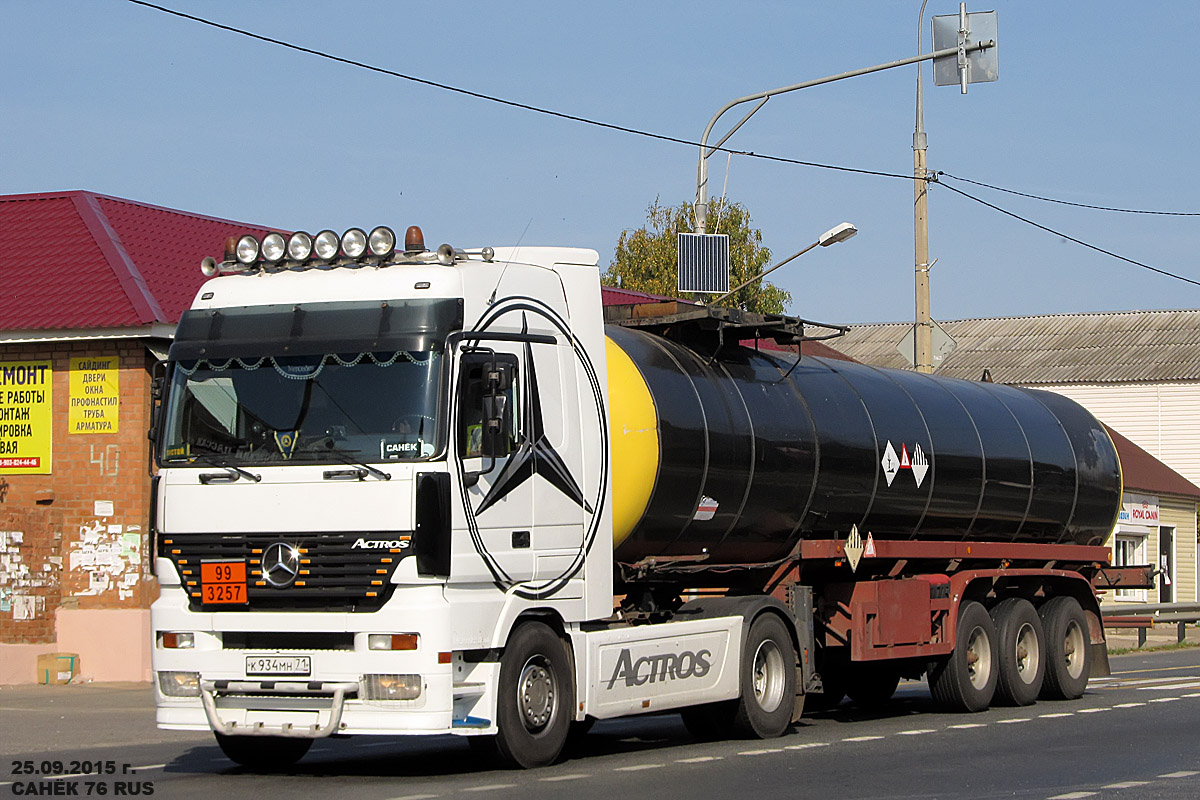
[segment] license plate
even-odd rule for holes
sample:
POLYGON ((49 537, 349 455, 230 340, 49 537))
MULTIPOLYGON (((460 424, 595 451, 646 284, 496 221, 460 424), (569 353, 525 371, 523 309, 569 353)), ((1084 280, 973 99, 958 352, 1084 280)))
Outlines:
POLYGON ((246 657, 246 674, 260 676, 276 676, 285 675, 308 676, 311 672, 311 660, 309 656, 273 656, 254 655, 246 657))
POLYGON ((246 565, 244 561, 232 561, 228 562, 201 562, 201 578, 202 600, 203 604, 244 604, 248 603, 246 565))

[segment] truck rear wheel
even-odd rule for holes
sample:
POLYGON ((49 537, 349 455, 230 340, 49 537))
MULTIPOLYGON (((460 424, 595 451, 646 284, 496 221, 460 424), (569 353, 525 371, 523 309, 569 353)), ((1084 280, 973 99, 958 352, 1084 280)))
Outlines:
POLYGON ((1084 694, 1090 675, 1090 659, 1086 617, 1078 601, 1070 596, 1059 596, 1050 599, 1038 609, 1045 632, 1047 662, 1041 696, 1051 699, 1076 699, 1084 694))
POLYGON ((773 738, 782 734, 789 725, 795 699, 796 665, 795 653, 791 637, 782 619, 773 613, 764 613, 753 622, 744 643, 741 660, 741 691, 733 721, 734 732, 739 735, 751 738, 773 738))
POLYGON ((1022 598, 1009 598, 996 605, 990 612, 997 630, 997 639, 999 650, 999 671, 996 696, 1002 703, 1018 706, 1026 706, 1035 702, 1042 688, 1045 671, 1045 637, 1040 617, 1030 602, 1022 598))
POLYGON ((573 700, 570 660, 564 642, 544 623, 532 622, 520 625, 511 635, 502 657, 497 704, 497 723, 499 731, 494 741, 499 755, 509 764, 526 768, 548 765, 554 762, 561 752, 569 733, 573 700))
POLYGON ((301 759, 311 747, 313 740, 308 738, 277 737, 269 736, 231 736, 215 733, 217 744, 225 755, 237 764, 253 769, 277 769, 291 766, 301 759))
POLYGON ((997 681, 997 636, 995 627, 986 609, 979 602, 969 601, 963 603, 959 612, 955 648, 949 656, 930 665, 928 673, 928 682, 935 701, 951 710, 975 712, 987 709, 995 693, 997 681))

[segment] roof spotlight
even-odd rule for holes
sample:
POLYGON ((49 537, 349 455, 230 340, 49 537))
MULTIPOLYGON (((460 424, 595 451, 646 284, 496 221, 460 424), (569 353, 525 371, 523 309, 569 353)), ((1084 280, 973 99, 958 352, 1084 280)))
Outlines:
POLYGON ((341 247, 346 256, 352 259, 356 260, 362 257, 366 251, 367 245, 367 234, 362 230, 358 228, 350 228, 341 236, 341 247))
POLYGON ((395 250, 396 242, 396 235, 393 230, 385 226, 380 226, 373 229, 370 234, 368 242, 369 249, 372 255, 379 258, 384 258, 392 255, 395 250))
POLYGON ((313 252, 313 240, 311 236, 303 231, 299 231, 292 234, 287 243, 287 251, 289 259, 298 262, 303 262, 308 260, 311 256, 313 252))
POLYGON ((284 258, 287 251, 287 241, 281 233, 273 232, 268 234, 263 238, 262 245, 262 251, 263 257, 268 263, 275 264, 279 262, 284 258))
POLYGON ((242 236, 237 240, 236 247, 236 258, 239 263, 245 265, 253 265, 259 258, 261 249, 259 241, 253 236, 248 234, 242 236))
POLYGON ((324 261, 331 261, 336 258, 340 247, 340 240, 337 234, 331 230, 323 230, 316 235, 313 245, 316 257, 324 261))

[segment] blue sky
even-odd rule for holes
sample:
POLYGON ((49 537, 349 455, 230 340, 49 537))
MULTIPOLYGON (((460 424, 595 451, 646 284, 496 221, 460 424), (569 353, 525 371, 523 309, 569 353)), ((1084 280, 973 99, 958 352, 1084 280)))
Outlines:
MULTIPOLYGON (((650 201, 677 204, 694 196, 697 148, 582 125, 356 69, 203 26, 118 0, 3 0, 0 82, 1 193, 84 189, 199 213, 292 229, 422 225, 428 242, 470 247, 518 243, 592 247, 608 265, 620 230, 642 226, 650 201)), ((698 140, 709 118, 722 104, 741 95, 914 55, 920 2, 453 2, 248 2, 160 0, 172 8, 388 69, 532 105, 688 140, 698 140)), ((1000 79, 960 94, 955 87, 935 87, 925 65, 929 168, 1030 193, 1107 206, 1199 212, 1194 37, 1200 26, 1200 3, 1054 3, 999 0, 967 9, 998 11, 1000 79)), ((718 155, 710 161, 712 194, 743 202, 779 261, 844 219, 856 223, 861 234, 845 244, 814 250, 771 277, 794 294, 791 312, 826 322, 911 320, 913 312, 912 182, 718 155)), ((1200 288, 1096 253, 934 187, 929 200, 933 315, 939 319, 1063 312, 1200 307, 1200 288)), ((730 142, 731 147, 795 159, 905 174, 911 173, 916 67, 910 66, 773 98, 730 142)), ((1200 217, 1139 216, 1057 206, 960 184, 964 190, 1051 228, 1153 266, 1200 280, 1200 217)), ((928 0, 927 15, 957 13, 958 3, 928 0)))

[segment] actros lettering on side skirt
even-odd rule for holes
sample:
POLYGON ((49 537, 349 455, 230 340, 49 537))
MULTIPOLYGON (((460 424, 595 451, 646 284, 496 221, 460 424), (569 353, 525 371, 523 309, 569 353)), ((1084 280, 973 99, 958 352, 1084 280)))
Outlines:
POLYGON ((608 681, 606 688, 611 690, 616 682, 623 679, 625 686, 630 687, 662 681, 705 677, 711 668, 711 663, 707 658, 712 655, 710 650, 704 649, 698 652, 686 651, 679 653, 671 653, 642 657, 634 661, 629 649, 625 648, 621 651, 612 675, 608 681))

